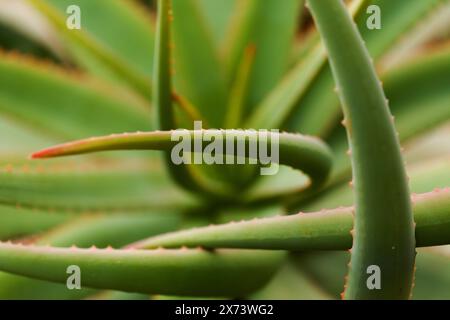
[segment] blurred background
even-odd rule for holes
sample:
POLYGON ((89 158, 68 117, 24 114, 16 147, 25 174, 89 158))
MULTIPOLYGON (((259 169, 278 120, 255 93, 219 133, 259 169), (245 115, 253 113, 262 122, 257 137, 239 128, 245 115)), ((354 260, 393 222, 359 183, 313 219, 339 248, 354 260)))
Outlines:
MULTIPOLYGON (((0 0, 0 166, 7 173, 11 164, 26 171, 25 160, 29 154, 42 148, 69 140, 120 132, 153 129, 150 119, 151 102, 147 85, 152 77, 154 42, 155 2, 150 0, 94 0, 82 1, 50 0, 46 1, 0 0), (71 3, 80 3, 82 33, 71 34, 64 26, 68 15, 64 9, 71 3), (130 6, 115 6, 116 2, 128 2, 130 6), (72 113, 74 105, 82 109, 72 113), (39 7, 39 2, 48 5, 39 7)), ((317 253, 292 255, 291 263, 286 265, 266 289, 257 294, 254 298, 337 298, 343 285, 347 253, 317 253)), ((439 101, 440 120, 414 134, 403 143, 408 171, 419 177, 427 175, 430 183, 416 192, 431 191, 430 185, 443 188, 450 185, 450 86, 439 101), (439 168, 440 172, 448 172, 430 177, 430 167, 439 168)), ((377 67, 381 74, 429 53, 448 49, 450 42, 450 1, 441 1, 434 8, 425 14, 377 59, 377 67)), ((416 299, 450 299, 450 245, 437 248, 421 249, 420 259, 426 260, 418 271, 416 299)), ((248 0, 197 0, 199 11, 221 59, 226 60, 226 44, 240 13, 238 4, 248 0)), ((295 21, 295 31, 287 46, 288 55, 285 65, 269 84, 270 89, 292 71, 308 49, 308 41, 314 43, 314 26, 308 11, 301 6, 295 21)), ((189 203, 176 187, 171 187, 166 176, 156 187, 146 187, 136 175, 133 190, 123 193, 123 197, 116 201, 126 204, 136 201, 138 206, 157 199, 158 208, 170 202, 170 210, 189 203), (158 194, 149 200, 142 200, 149 190, 158 194)), ((99 163, 104 170, 127 167, 139 171, 143 165, 142 154, 126 153, 116 157, 128 157, 125 165, 116 163, 117 158, 96 158, 87 164, 84 158, 74 158, 62 163, 63 171, 73 167, 83 172, 98 169, 99 163)), ((338 187, 324 196, 323 201, 305 203, 301 209, 313 211, 348 204, 348 195, 340 195, 338 187), (332 192, 339 194, 337 201, 332 192)), ((12 204, 19 197, 13 192, 2 192, 3 185, 0 181, 0 203, 12 204)), ((0 275, 0 295, 11 293, 12 287, 2 289, 2 279, 0 275)), ((9 237, 7 223, 4 219, 3 234, 4 239, 9 237)), ((415 115, 409 119, 412 123, 418 117, 426 117, 427 111, 423 109, 423 115, 415 115)), ((442 74, 442 81, 449 81, 448 67, 442 74)), ((296 124, 288 123, 285 128, 296 132, 296 124)), ((42 230, 58 222, 52 221, 42 225, 42 230)), ((50 199, 52 205, 57 206, 56 200, 50 199)), ((60 162, 56 161, 51 164, 57 167, 60 162)), ((414 3, 427 0, 409 0, 414 3)), ((34 227, 29 227, 29 231, 37 231, 34 227)), ((184 85, 178 84, 183 92, 184 85)), ((203 72, 200 66, 196 72, 203 72)))

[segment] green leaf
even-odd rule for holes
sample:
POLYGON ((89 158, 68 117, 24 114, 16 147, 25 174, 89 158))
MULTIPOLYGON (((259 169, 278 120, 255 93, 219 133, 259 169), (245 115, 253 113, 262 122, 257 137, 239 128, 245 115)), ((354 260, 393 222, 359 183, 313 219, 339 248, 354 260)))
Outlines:
MULTIPOLYGON (((249 146, 252 141, 260 143, 262 141, 272 148, 279 150, 279 159, 274 159, 273 165, 286 165, 303 172, 310 176, 310 183, 309 187, 314 188, 319 187, 324 183, 331 168, 331 155, 326 145, 316 138, 296 134, 268 132, 267 139, 260 141, 261 137, 256 131, 234 130, 230 131, 224 130, 202 130, 192 131, 185 130, 179 131, 189 136, 189 144, 196 141, 203 141, 203 136, 207 134, 214 136, 216 143, 222 143, 222 150, 216 149, 217 155, 228 155, 235 156, 235 150, 229 150, 224 144, 231 134, 232 140, 245 145, 245 150, 250 150, 249 146)), ((158 131, 156 132, 115 135, 72 142, 40 151, 32 155, 33 158, 48 158, 112 150, 160 150, 168 152, 181 142, 172 140, 173 131, 158 131)), ((250 152, 246 152, 245 158, 255 157, 250 152)), ((192 154, 202 150, 196 150, 190 147, 192 154)))
MULTIPOLYGON (((450 296, 450 284, 449 271, 450 257, 446 254, 434 248, 419 248, 416 260, 416 265, 415 284, 412 298, 420 300, 448 299, 450 296)), ((347 265, 349 260, 349 256, 348 252, 312 252, 310 253, 301 253, 295 257, 296 267, 302 272, 312 279, 313 281, 336 299, 340 298, 340 293, 344 284, 344 278, 347 271, 347 265)))
POLYGON ((206 24, 205 20, 201 13, 198 3, 194 0, 172 0, 173 8, 173 20, 172 24, 174 52, 173 58, 175 73, 174 77, 176 90, 192 102, 197 107, 199 112, 206 121, 214 128, 219 128, 222 124, 222 120, 225 114, 226 98, 226 87, 218 55, 210 34, 205 26, 206 24))
POLYGON ((57 247, 69 247, 73 245, 83 248, 87 248, 93 246, 105 248, 109 246, 120 247, 148 236, 155 235, 176 230, 181 224, 181 216, 172 212, 143 212, 141 213, 129 212, 104 215, 85 215, 57 227, 42 236, 38 238, 37 244, 50 245, 57 247))
MULTIPOLYGON (((316 81, 323 82, 323 73, 327 63, 325 50, 317 33, 312 33, 306 41, 305 45, 308 50, 300 55, 297 64, 283 78, 264 98, 256 107, 246 123, 246 127, 255 128, 278 128, 283 126, 305 96, 309 95, 312 85, 316 81)), ((353 17, 360 14, 369 0, 355 0, 350 7, 353 17)), ((312 128, 321 128, 323 125, 323 113, 319 119, 309 119, 306 124, 312 128)), ((313 132, 305 126, 298 130, 299 126, 295 126, 294 130, 300 132, 313 132)), ((332 81, 331 73, 329 74, 331 80, 332 81)), ((317 87, 322 87, 320 83, 317 87)), ((303 121, 302 118, 297 121, 303 121)))
MULTIPOLYGON (((438 50, 432 51, 386 73, 383 77, 384 88, 390 104, 391 110, 395 118, 395 122, 401 142, 405 142, 449 120, 450 116, 450 93, 447 89, 450 85, 450 46, 446 45, 438 50)), ((348 148, 343 130, 339 130, 333 135, 330 140, 336 159, 331 184, 348 179, 350 171, 350 164, 346 152, 348 148)))
POLYGON ((67 163, 66 168, 26 164, 18 167, 8 166, 0 174, 0 203, 14 206, 19 205, 23 207, 53 210, 60 212, 110 211, 127 210, 134 211, 143 209, 160 208, 187 208, 198 205, 196 201, 173 186, 158 163, 149 164, 148 159, 144 164, 128 163, 123 160, 108 162, 104 159, 103 166, 88 164, 88 168, 76 168, 67 163))
POLYGON ((380 57, 385 54, 394 45, 398 42, 401 37, 416 26, 420 24, 424 16, 433 11, 439 9, 439 5, 449 1, 447 0, 412 1, 402 0, 398 0, 394 1, 388 0, 372 0, 370 4, 379 6, 381 13, 381 29, 370 29, 366 27, 369 14, 359 16, 355 21, 359 27, 361 34, 365 41, 368 49, 372 56, 376 58, 380 57))
MULTIPOLYGON (((173 18, 171 6, 171 0, 158 0, 158 12, 155 57, 154 84, 155 84, 154 103, 156 109, 158 124, 158 128, 162 130, 171 130, 177 127, 173 105, 172 78, 172 72, 171 67, 173 56, 171 48, 171 22, 173 18)), ((210 194, 207 181, 199 170, 193 170, 198 168, 188 167, 183 164, 178 166, 173 163, 170 158, 170 153, 167 149, 164 155, 165 162, 172 179, 187 190, 192 191, 196 191, 205 194, 210 194)), ((189 105, 193 105, 188 97, 184 97, 184 100, 189 101, 189 105)), ((196 110, 198 114, 201 110, 196 110)))
POLYGON ((237 0, 199 0, 198 4, 209 25, 209 29, 218 48, 222 46, 226 33, 231 26, 230 25, 231 19, 236 8, 237 0))
POLYGON ((247 103, 246 114, 250 112, 283 76, 288 66, 288 59, 297 25, 300 9, 304 1, 292 0, 279 1, 275 0, 251 0, 240 2, 232 27, 227 37, 225 57, 229 84, 235 79, 238 67, 246 49, 249 45, 254 46, 256 51, 255 61, 250 78, 250 85, 247 103))
POLYGON ((107 134, 111 132, 121 132, 148 129, 150 125, 150 112, 146 109, 147 105, 122 89, 106 85, 82 75, 72 75, 56 67, 49 65, 41 65, 37 63, 23 58, 2 54, 0 58, 0 110, 3 114, 23 123, 37 130, 39 134, 60 139, 74 138, 88 135, 107 134))
MULTIPOLYGON (((314 135, 327 136, 337 123, 340 114, 339 103, 333 90, 335 85, 321 46, 314 45, 317 37, 311 36, 311 43, 307 45, 310 50, 308 54, 303 54, 295 67, 284 78, 279 84, 261 103, 255 110, 248 123, 248 127, 257 127, 276 128, 282 126, 290 130, 314 135)), ((407 0, 390 1, 386 0, 359 0, 352 3, 350 9, 356 21, 371 54, 377 60, 393 46, 395 45, 395 41, 401 39, 406 32, 418 24, 422 16, 432 10, 440 0, 422 1, 413 5, 407 0), (366 9, 373 4, 380 5, 382 16, 382 30, 368 30, 366 23, 368 16, 366 9)))
POLYGON ((234 297, 245 296, 259 289, 273 276, 285 254, 281 252, 272 252, 241 250, 218 250, 214 252, 205 251, 201 249, 161 250, 150 251, 145 250, 81 249, 62 249, 58 248, 26 246, 14 244, 0 243, 0 269, 4 271, 50 281, 66 283, 67 279, 66 269, 70 264, 79 266, 83 274, 82 282, 85 287, 104 289, 112 289, 130 292, 175 295, 200 296, 225 296, 234 297))
POLYGON ((139 7, 131 1, 87 0, 32 0, 31 3, 37 7, 49 20, 64 40, 68 50, 80 64, 91 72, 109 79, 118 80, 123 84, 129 84, 145 96, 150 96, 150 78, 152 71, 152 62, 154 39, 154 34, 151 14, 147 13, 144 7, 139 7), (70 5, 76 5, 80 7, 81 13, 81 30, 72 30, 66 27, 66 21, 70 15, 65 12, 70 5), (98 17, 101 11, 101 18, 98 17))
MULTIPOLYGON (((408 175, 410 178, 410 186, 411 192, 418 193, 424 193, 429 192, 437 188, 444 188, 450 186, 450 173, 448 169, 450 165, 450 160, 448 157, 439 159, 434 159, 430 161, 426 161, 416 165, 412 166, 408 169, 408 175)), ((325 208, 334 208, 340 206, 348 206, 354 204, 354 198, 353 191, 346 182, 327 189, 323 191, 314 198, 310 199, 293 207, 297 210, 315 211, 325 208)))
POLYGON ((24 208, 1 205, 0 208, 0 240, 7 240, 16 237, 40 233, 65 222, 71 219, 73 215, 67 214, 50 212, 43 210, 32 210, 24 208))
MULTIPOLYGON (((181 216, 167 211, 156 215, 154 212, 132 213, 128 212, 127 214, 120 213, 106 216, 96 215, 81 216, 57 227, 38 237, 36 243, 42 245, 50 245, 60 247, 69 247, 75 245, 79 247, 88 247, 92 246, 103 247, 119 247, 152 234, 157 234, 174 230, 178 227, 181 221, 181 216)), ((26 278, 0 272, 0 298, 5 299, 79 299, 95 293, 91 290, 82 289, 75 294, 64 285, 26 278)), ((31 218, 29 214, 25 216, 31 219, 30 224, 37 225, 41 223, 40 219, 42 215, 36 215, 31 218)), ((52 214, 61 220, 62 215, 52 214)), ((17 215, 22 213, 18 211, 15 217, 20 219, 17 215)))
POLYGON ((323 41, 328 51, 330 63, 345 117, 345 125, 350 146, 355 190, 355 216, 354 239, 349 277, 344 296, 349 299, 367 299, 371 298, 390 299, 408 299, 411 293, 414 271, 415 248, 414 225, 409 196, 409 191, 399 143, 384 93, 366 48, 356 27, 342 2, 338 0, 307 0, 323 41), (383 272, 384 285, 382 290, 370 290, 366 284, 367 268, 371 265, 377 265, 383 272), (376 236, 383 229, 383 237, 376 236))
MULTIPOLYGON (((168 248, 178 248, 184 246, 190 247, 221 248, 231 248, 304 251, 317 250, 347 250, 352 247, 352 237, 350 232, 353 227, 353 221, 354 207, 347 207, 306 214, 302 213, 290 216, 271 217, 199 228, 171 233, 144 240, 130 246, 149 249, 161 247, 168 248)), ((432 246, 450 244, 450 189, 412 196, 415 219, 417 224, 416 229, 417 246, 432 246)))
POLYGON ((250 76, 254 63, 256 51, 254 46, 249 46, 245 51, 245 52, 238 68, 237 74, 231 90, 224 127, 227 128, 237 128, 241 126, 245 108, 246 99, 251 82, 250 76))
MULTIPOLYGON (((355 20, 371 56, 376 62, 394 46, 396 41, 400 40, 408 31, 412 29, 420 22, 422 17, 433 9, 441 0, 417 1, 413 4, 408 0, 369 0, 363 4, 359 13, 355 15, 355 20), (370 14, 366 14, 366 9, 373 4, 379 5, 381 11, 382 27, 380 30, 369 30, 367 27, 367 20, 370 14)), ((329 134, 336 125, 341 114, 339 107, 339 102, 334 91, 335 84, 330 69, 327 65, 316 79, 316 83, 311 84, 307 93, 291 110, 292 112, 287 124, 289 130, 296 131, 319 136, 325 136, 329 134)))

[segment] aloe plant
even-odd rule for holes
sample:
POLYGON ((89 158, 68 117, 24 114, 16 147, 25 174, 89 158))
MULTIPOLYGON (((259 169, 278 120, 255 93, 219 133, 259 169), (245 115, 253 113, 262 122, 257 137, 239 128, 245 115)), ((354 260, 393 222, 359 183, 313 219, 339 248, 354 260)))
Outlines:
MULTIPOLYGON (((0 52, 0 112, 1 152, 4 168, 0 175, 0 299, 122 299, 187 297, 320 299, 337 298, 345 286, 344 299, 367 299, 450 298, 449 258, 445 246, 450 244, 450 189, 448 136, 450 68, 450 48, 448 44, 448 24, 435 23, 450 4, 447 0, 420 1, 392 0, 168 0, 148 1, 28 0, 24 5, 46 30, 39 34, 27 26, 21 12, 4 10, 0 22, 28 46, 28 53, 0 52), (77 5, 81 11, 81 30, 66 27, 68 5, 77 5), (81 271, 81 290, 69 290, 67 267, 76 265, 81 271), (175 134, 189 138, 189 149, 177 164, 172 157, 180 141, 175 134), (366 22, 374 5, 381 10, 381 28, 370 30, 366 22), (270 163, 261 161, 253 147, 271 151, 270 163), (374 269, 379 271, 381 287, 368 285, 374 269), (227 148, 227 136, 243 148, 227 148), (203 162, 208 146, 215 161, 203 162), (11 24, 11 17, 24 24, 11 24)), ((0 44, 23 51, 5 38, 0 34, 0 44)))

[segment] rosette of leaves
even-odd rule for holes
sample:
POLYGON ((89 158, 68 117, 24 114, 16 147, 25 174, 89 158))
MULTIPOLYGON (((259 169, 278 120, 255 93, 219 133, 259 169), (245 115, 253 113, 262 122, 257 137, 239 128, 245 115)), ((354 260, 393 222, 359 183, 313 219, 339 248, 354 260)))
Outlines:
POLYGON ((32 0, 1 4, 0 105, 2 171, 0 185, 0 298, 117 299, 200 297, 316 299, 338 298, 346 282, 345 299, 450 298, 450 257, 446 245, 450 243, 450 170, 448 121, 450 117, 450 48, 448 44, 448 1, 364 0, 308 0, 309 11, 302 0, 164 0, 154 1, 32 0), (218 135, 233 131, 244 146, 257 137, 245 129, 279 129, 279 133, 271 133, 265 143, 278 140, 280 172, 272 176, 259 176, 260 165, 175 165, 170 158, 172 130, 183 128, 193 134, 193 121, 203 121, 202 135, 218 135), (67 289, 68 266, 80 266, 82 290, 67 289), (380 266, 382 289, 369 290, 367 266, 380 266), (81 29, 68 29, 66 23, 69 5, 79 6, 81 29), (368 28, 374 5, 381 10, 381 28, 368 28), (34 158, 51 158, 86 153, 90 155, 40 161, 26 159, 32 152, 34 158), (350 273, 346 270, 350 248, 350 273))

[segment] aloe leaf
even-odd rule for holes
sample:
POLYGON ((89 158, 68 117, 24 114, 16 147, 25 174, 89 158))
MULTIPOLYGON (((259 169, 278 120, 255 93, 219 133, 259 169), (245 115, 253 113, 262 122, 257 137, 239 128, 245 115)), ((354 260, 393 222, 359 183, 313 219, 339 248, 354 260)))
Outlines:
POLYGON ((401 140, 406 140, 450 119, 450 111, 448 107, 450 103, 450 92, 447 90, 450 85, 450 46, 446 45, 433 52, 428 52, 428 54, 388 73, 383 79, 387 95, 392 104, 393 113, 396 118, 396 127, 398 128, 401 140))
MULTIPOLYGON (((158 3, 158 12, 156 42, 154 80, 155 87, 154 102, 156 108, 158 124, 158 128, 164 130, 171 130, 177 127, 173 105, 172 80, 172 50, 170 21, 173 19, 171 6, 172 2, 169 0, 160 0, 158 3)), ((188 167, 184 165, 175 166, 170 158, 170 151, 165 151, 164 156, 165 162, 172 179, 187 190, 200 192, 206 195, 216 196, 214 193, 209 190, 217 188, 220 193, 222 188, 211 185, 198 169, 198 167, 188 167)), ((190 101, 190 105, 194 105, 188 97, 184 97, 186 101, 190 101)))
POLYGON ((246 48, 246 49, 241 62, 239 66, 235 80, 231 90, 225 121, 225 128, 235 128, 240 127, 244 113, 245 109, 245 104, 248 91, 250 84, 250 77, 255 58, 256 50, 255 46, 250 46, 246 48))
POLYGON ((32 128, 39 128, 41 134, 56 138, 72 138, 89 135, 102 134, 118 131, 140 130, 149 128, 150 113, 142 102, 131 95, 119 89, 96 82, 87 77, 71 75, 59 68, 48 65, 40 65, 33 61, 15 56, 2 54, 0 62, 0 110, 3 114, 23 123, 32 128), (27 90, 23 91, 25 85, 27 90))
POLYGON ((329 54, 330 63, 338 88, 338 92, 346 119, 346 127, 352 154, 352 161, 355 192, 355 233, 349 278, 345 293, 345 298, 352 299, 377 298, 406 299, 410 296, 413 281, 415 252, 414 223, 410 203, 408 186, 399 143, 384 93, 361 37, 342 2, 336 0, 318 1, 307 1, 329 54), (375 263, 382 271, 384 285, 382 290, 370 290, 366 284, 367 268, 375 263), (383 237, 377 236, 379 230, 383 230, 383 237))
POLYGON ((249 94, 247 103, 246 114, 259 102, 282 77, 287 67, 287 62, 296 28, 301 6, 305 2, 296 0, 287 0, 282 2, 275 0, 260 1, 256 0, 239 2, 238 13, 232 22, 233 26, 229 31, 225 45, 226 50, 225 55, 229 83, 231 83, 235 77, 241 60, 245 50, 249 45, 253 45, 256 50, 255 62, 250 78, 249 94))
MULTIPOLYGON (((279 84, 261 103, 255 110, 248 123, 249 127, 258 127, 275 128, 283 126, 291 130, 316 135, 324 136, 328 135, 335 125, 340 113, 338 107, 339 103, 333 91, 334 82, 321 47, 314 46, 315 41, 311 41, 309 54, 302 56, 293 70, 289 72, 279 84), (325 120, 323 115, 327 115, 325 120)), ((352 3, 350 9, 355 19, 372 56, 377 60, 393 46, 396 40, 401 39, 405 33, 413 28, 419 22, 421 17, 435 8, 437 3, 442 0, 424 1, 410 5, 410 1, 404 0, 395 1, 359 0, 352 3), (372 3, 380 6, 382 14, 382 30, 368 30, 366 26, 367 15, 366 10, 372 3)))
POLYGON ((152 168, 148 163, 139 165, 113 162, 103 162, 104 168, 98 165, 93 165, 77 169, 67 163, 66 167, 31 165, 26 161, 25 165, 7 166, 0 174, 0 202, 12 206, 20 205, 25 208, 35 208, 45 210, 53 210, 59 212, 73 212, 98 211, 103 212, 125 210, 135 211, 140 209, 163 208, 183 208, 197 206, 197 201, 178 189, 174 188, 158 164, 154 163, 152 168))
MULTIPOLYGON (((306 45, 309 50, 300 55, 300 58, 293 68, 283 78, 264 98, 256 107, 247 121, 246 127, 255 128, 279 128, 285 125, 287 119, 293 112, 299 103, 309 91, 314 81, 323 82, 322 75, 326 66, 326 52, 319 40, 319 36, 316 33, 309 36, 308 43, 306 45)), ((350 9, 354 17, 360 14, 369 0, 356 0, 351 3, 350 9)), ((321 127, 324 123, 317 123, 309 119, 308 126, 310 123, 312 127, 321 127)), ((295 131, 303 132, 296 126, 295 131)), ((301 130, 310 130, 305 126, 301 130)), ((304 119, 296 120, 296 123, 304 119)), ((316 86, 321 87, 321 85, 316 86)))
POLYGON ((198 4, 209 25, 209 29, 211 33, 216 44, 216 47, 220 48, 227 32, 230 26, 230 21, 232 17, 235 10, 237 1, 235 0, 217 0, 213 1, 207 0, 199 0, 198 4))
MULTIPOLYGON (((450 295, 448 266, 450 262, 450 258, 445 254, 434 248, 419 248, 416 260, 416 265, 415 284, 412 298, 422 300, 447 299, 450 295)), ((347 265, 350 258, 348 252, 318 252, 304 253, 297 255, 294 259, 296 265, 299 270, 307 275, 317 284, 336 299, 339 298, 344 282, 344 277, 347 270, 347 265), (332 270, 328 267, 333 264, 332 270)))
MULTIPOLYGON (((425 193, 430 192, 436 188, 444 188, 450 186, 450 173, 448 169, 450 164, 450 159, 447 157, 435 159, 412 166, 408 169, 408 175, 410 178, 410 186, 411 192, 418 193, 425 193)), ((340 206, 351 206, 354 202, 354 196, 352 190, 348 187, 348 183, 344 183, 334 187, 328 188, 308 201, 300 202, 300 204, 291 206, 296 210, 309 211, 317 211, 324 208, 334 208, 340 206)))
MULTIPOLYGON (((198 119, 202 119, 202 117, 199 112, 197 107, 190 101, 185 97, 174 92, 172 95, 173 102, 179 107, 179 110, 183 112, 183 117, 178 117, 177 119, 177 114, 175 114, 175 117, 176 121, 181 123, 184 120, 188 120, 190 123, 186 126, 191 126, 194 121, 198 121, 198 119), (188 119, 183 119, 183 118, 187 118, 188 119)), ((202 124, 206 127, 210 127, 207 121, 203 120, 202 124)))
POLYGON ((301 96, 305 94, 310 84, 319 74, 326 60, 325 50, 321 45, 317 45, 312 49, 312 53, 304 60, 293 68, 283 79, 278 86, 275 87, 260 104, 256 107, 254 112, 250 115, 245 125, 246 127, 255 128, 279 128, 285 121, 295 104, 301 96))
POLYGON ((0 207, 0 239, 5 240, 20 236, 40 233, 65 222, 71 219, 73 215, 58 213, 54 213, 42 210, 32 210, 18 207, 20 208, 2 205, 0 207))
MULTIPOLYGON (((50 245, 58 247, 69 247, 75 245, 79 247, 89 247, 94 245, 98 247, 119 247, 152 234, 157 234, 174 230, 180 226, 181 216, 172 212, 162 212, 157 214, 153 212, 129 212, 125 213, 116 213, 112 215, 84 215, 61 224, 38 237, 34 243, 41 245, 50 245)), ((63 285, 31 279, 4 273, 0 273, 0 298, 5 299, 78 299, 93 294, 92 290, 84 289, 74 294, 63 285)), ((31 223, 40 225, 40 217, 35 212, 35 217, 31 217, 31 223)), ((62 215, 52 214, 57 217, 63 218, 62 215)))
POLYGON ((82 248, 87 248, 93 245, 104 248, 109 246, 120 247, 148 236, 176 230, 181 224, 181 216, 171 212, 162 212, 160 215, 153 212, 144 212, 139 214, 133 213, 106 215, 87 215, 74 219, 51 230, 42 236, 38 238, 37 244, 46 244, 58 247, 69 247, 73 245, 82 248))
MULTIPOLYGON (((199 228, 162 235, 138 242, 136 246, 150 249, 159 247, 172 248, 178 248, 182 246, 193 247, 201 246, 207 248, 232 248, 290 250, 300 251, 307 250, 345 250, 352 247, 352 237, 350 233, 353 226, 353 217, 354 207, 343 207, 338 209, 324 210, 319 212, 306 214, 302 213, 290 216, 271 217, 199 228)), ((417 225, 416 230, 417 246, 428 246, 450 244, 449 228, 450 224, 450 189, 412 196, 412 201, 417 225)))
MULTIPOLYGON (((409 30, 418 24, 423 15, 431 11, 441 0, 421 1, 411 5, 411 1, 405 0, 392 1, 388 0, 374 0, 370 1, 365 1, 361 11, 355 17, 356 22, 370 54, 376 62, 394 46, 396 41, 400 40, 405 34, 409 30), (370 30, 367 26, 367 20, 369 16, 366 12, 367 7, 372 4, 379 5, 381 12, 382 26, 380 30, 370 30)), ((303 98, 294 108, 288 123, 286 125, 289 130, 298 131, 313 135, 324 136, 329 135, 332 130, 338 121, 340 114, 339 103, 333 91, 335 84, 330 69, 327 65, 316 79, 317 83, 311 85, 307 93, 303 98), (323 115, 327 115, 326 119, 323 115)))
POLYGON ((366 42, 368 49, 373 57, 379 57, 385 54, 393 45, 397 43, 402 36, 419 24, 425 15, 439 9, 439 5, 443 4, 449 0, 417 1, 413 2, 405 0, 394 1, 386 0, 373 0, 370 5, 376 5, 380 7, 382 18, 382 25, 381 29, 370 29, 366 27, 368 15, 361 15, 356 20, 362 36, 366 42))
MULTIPOLYGON (((310 187, 318 187, 325 182, 331 165, 331 155, 326 145, 316 138, 304 136, 297 134, 279 133, 269 132, 268 138, 265 142, 274 148, 279 149, 279 156, 278 163, 282 165, 286 165, 304 172, 310 176, 310 187)), ((158 150, 169 151, 180 142, 171 140, 173 131, 159 131, 155 132, 115 135, 111 136, 88 139, 65 144, 40 151, 32 155, 33 158, 46 158, 57 157, 101 151, 118 150, 158 150)), ((212 134, 216 138, 216 142, 224 143, 227 138, 227 134, 233 134, 234 140, 245 142, 245 150, 249 150, 250 141, 259 141, 260 137, 256 131, 249 131, 235 130, 231 131, 223 130, 205 130, 189 131, 187 130, 183 132, 190 134, 191 142, 198 140, 202 141, 203 134, 212 134)), ((222 150, 217 150, 218 154, 223 155, 231 151, 222 146, 222 150)), ((256 156, 251 154, 246 154, 245 157, 251 157, 256 156)), ((197 151, 192 148, 191 153, 197 151)))
POLYGON ((269 252, 241 250, 220 250, 213 252, 208 252, 200 249, 186 250, 158 250, 154 251, 142 250, 72 249, 26 246, 14 244, 2 243, 0 247, 0 269, 4 271, 50 281, 66 283, 67 277, 66 270, 69 265, 78 265, 83 273, 83 285, 87 287, 109 289, 131 292, 176 295, 201 296, 227 296, 234 297, 247 295, 263 286, 272 276, 285 255, 283 252, 269 252))
MULTIPOLYGON (((392 112, 395 117, 395 122, 399 135, 400 140, 405 142, 449 120, 450 112, 448 106, 450 102, 450 93, 447 89, 450 84, 450 47, 447 45, 409 62, 386 73, 382 78, 386 94, 389 100, 392 112)), ((347 179, 350 171, 350 165, 346 152, 348 148, 343 130, 335 133, 330 141, 336 157, 333 175, 331 184, 347 179)))
POLYGON ((213 127, 220 127, 225 113, 226 93, 226 88, 221 67, 219 63, 219 57, 213 42, 211 35, 206 27, 206 22, 199 8, 197 1, 191 0, 172 0, 173 18, 172 26, 174 50, 173 51, 173 60, 175 71, 174 81, 177 92, 179 92, 197 106, 202 117, 213 127))
POLYGON ((152 70, 152 62, 154 39, 153 25, 151 16, 130 1, 116 1, 112 2, 105 0, 94 1, 84 0, 32 0, 31 3, 44 14, 53 25, 61 37, 66 40, 66 44, 77 61, 84 67, 95 74, 114 80, 118 80, 123 84, 130 84, 144 96, 149 97, 151 92, 150 77, 152 70), (67 16, 66 11, 70 5, 76 5, 80 7, 81 13, 81 30, 71 30, 67 28, 66 23, 67 16), (102 12, 102 18, 98 19, 98 12, 102 12))

